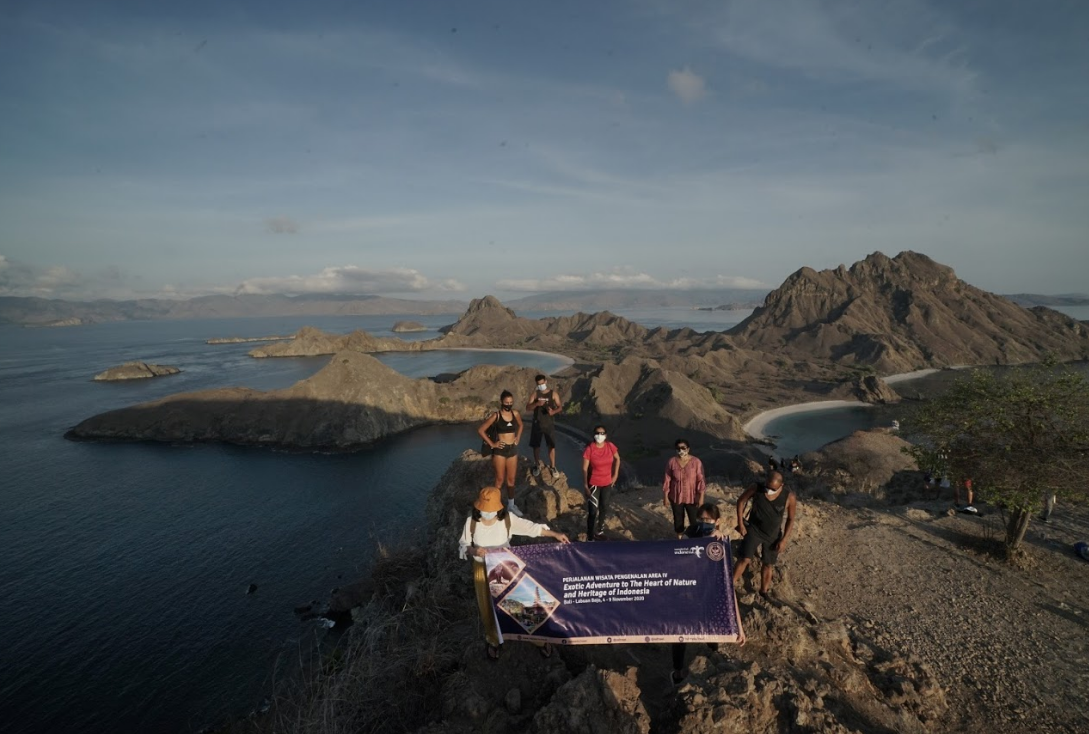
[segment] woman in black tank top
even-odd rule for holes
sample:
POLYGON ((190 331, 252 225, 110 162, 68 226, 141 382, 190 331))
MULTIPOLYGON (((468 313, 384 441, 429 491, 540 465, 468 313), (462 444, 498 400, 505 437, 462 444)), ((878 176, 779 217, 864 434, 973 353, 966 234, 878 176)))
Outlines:
POLYGON ((513 394, 505 389, 501 394, 499 410, 491 414, 478 428, 478 433, 490 448, 495 476, 495 486, 501 489, 506 486, 508 510, 519 516, 523 515, 514 504, 514 489, 517 471, 517 448, 523 429, 520 413, 514 409, 513 394))

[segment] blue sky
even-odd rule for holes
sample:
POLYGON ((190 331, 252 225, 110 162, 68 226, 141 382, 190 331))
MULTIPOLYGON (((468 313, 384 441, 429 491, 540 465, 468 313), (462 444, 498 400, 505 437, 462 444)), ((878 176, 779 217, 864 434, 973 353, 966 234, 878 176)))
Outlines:
POLYGON ((953 266, 964 280, 994 291, 1089 292, 1089 5, 1083 2, 755 1, 451 2, 62 2, 10 0, 0 5, 0 293, 54 297, 121 297, 243 292, 367 292, 431 298, 506 297, 556 288, 773 286, 802 265, 823 268, 911 248, 953 266))

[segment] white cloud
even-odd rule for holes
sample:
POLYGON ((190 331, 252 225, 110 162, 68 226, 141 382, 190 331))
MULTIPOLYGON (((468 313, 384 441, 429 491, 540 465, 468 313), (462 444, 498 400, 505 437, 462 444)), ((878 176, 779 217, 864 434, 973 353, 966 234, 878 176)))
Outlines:
POLYGON ((672 289, 687 290, 713 288, 727 288, 758 289, 767 287, 764 283, 752 278, 720 275, 706 278, 680 278, 665 280, 655 278, 647 274, 621 270, 604 273, 600 272, 587 275, 562 274, 542 279, 519 279, 501 280, 496 283, 496 287, 502 290, 522 292, 575 291, 598 289, 672 289))
POLYGON ((278 216, 266 219, 265 224, 267 231, 276 234, 297 234, 299 230, 298 224, 288 216, 278 216))
POLYGON ((698 101, 706 95, 705 80, 686 66, 684 69, 671 71, 668 76, 667 83, 671 91, 685 104, 691 104, 698 101))
POLYGON ((400 268, 385 270, 368 269, 350 265, 329 267, 316 274, 251 278, 244 281, 235 289, 235 294, 269 294, 276 293, 299 294, 370 294, 433 291, 461 291, 465 288, 459 281, 452 279, 435 280, 426 277, 414 269, 400 268))

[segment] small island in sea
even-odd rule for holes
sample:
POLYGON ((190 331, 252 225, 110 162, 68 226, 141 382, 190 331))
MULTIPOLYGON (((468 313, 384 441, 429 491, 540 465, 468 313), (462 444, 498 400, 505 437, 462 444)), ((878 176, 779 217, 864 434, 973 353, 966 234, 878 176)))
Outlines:
POLYGON ((140 361, 131 361, 120 365, 109 368, 95 375, 93 379, 97 381, 119 381, 150 378, 177 374, 181 371, 178 367, 163 365, 151 364, 140 361))
POLYGON ((415 321, 398 321, 393 325, 392 330, 395 333, 405 333, 424 332, 430 330, 425 325, 415 321))

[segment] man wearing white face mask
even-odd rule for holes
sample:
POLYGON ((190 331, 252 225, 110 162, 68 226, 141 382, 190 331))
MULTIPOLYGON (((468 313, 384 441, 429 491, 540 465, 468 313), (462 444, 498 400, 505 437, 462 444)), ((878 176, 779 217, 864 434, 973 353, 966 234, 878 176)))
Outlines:
POLYGON ((534 461, 531 472, 535 477, 540 475, 540 448, 543 439, 548 445, 549 468, 553 478, 557 474, 555 452, 555 422, 553 416, 562 410, 562 404, 558 390, 549 389, 546 376, 538 373, 535 378, 536 387, 535 392, 527 402, 526 410, 532 411, 533 417, 529 444, 533 451, 534 461))
POLYGON ((587 502, 587 541, 604 540, 604 523, 611 491, 618 478, 620 463, 619 449, 607 439, 605 427, 599 425, 594 428, 593 442, 586 447, 583 454, 583 471, 584 491, 587 502))
POLYGON ((782 474, 771 471, 766 482, 757 482, 746 489, 737 502, 737 528, 742 537, 740 553, 741 558, 736 565, 733 580, 735 588, 741 581, 743 573, 748 567, 758 548, 762 547, 762 565, 760 595, 768 599, 772 579, 773 569, 779 554, 784 548, 793 526, 796 506, 795 494, 789 490, 784 490, 782 474), (751 498, 752 508, 747 525, 744 518, 744 510, 751 498), (785 528, 783 524, 784 514, 786 518, 785 528))

